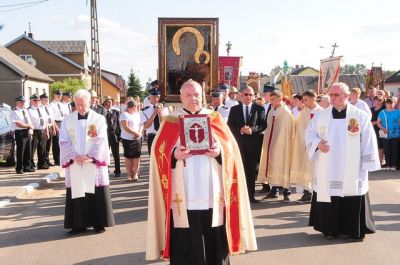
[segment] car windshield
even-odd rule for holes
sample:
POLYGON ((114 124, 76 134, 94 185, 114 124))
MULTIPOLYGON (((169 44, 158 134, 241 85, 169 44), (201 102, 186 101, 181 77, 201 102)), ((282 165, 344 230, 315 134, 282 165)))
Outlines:
POLYGON ((2 134, 11 130, 11 126, 10 111, 7 109, 0 109, 0 134, 2 134))

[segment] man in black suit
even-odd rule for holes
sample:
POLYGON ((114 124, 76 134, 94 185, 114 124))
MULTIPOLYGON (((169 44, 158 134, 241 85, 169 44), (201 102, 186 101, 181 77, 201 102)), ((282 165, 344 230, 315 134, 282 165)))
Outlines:
POLYGON ((112 153, 114 160, 115 165, 114 176, 119 178, 121 174, 120 166, 120 162, 119 145, 121 130, 120 126, 119 119, 120 114, 118 110, 111 108, 113 99, 109 96, 105 96, 103 102, 102 108, 106 119, 107 127, 108 141, 111 148, 112 153))
POLYGON ((262 132, 266 129, 265 111, 263 107, 253 103, 255 96, 253 88, 247 86, 242 92, 242 102, 237 105, 232 107, 228 119, 228 124, 239 146, 244 168, 250 202, 255 203, 259 201, 254 198, 255 188, 255 181, 257 176, 263 138, 262 132))

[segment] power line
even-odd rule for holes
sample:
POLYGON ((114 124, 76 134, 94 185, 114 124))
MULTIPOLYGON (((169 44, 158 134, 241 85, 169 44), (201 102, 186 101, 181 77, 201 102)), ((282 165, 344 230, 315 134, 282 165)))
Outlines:
POLYGON ((15 4, 1 5, 0 4, 0 8, 5 7, 11 7, 15 6, 26 5, 30 4, 44 2, 49 0, 42 0, 40 1, 28 2, 15 4))
POLYGON ((51 1, 49 0, 40 0, 42 1, 30 2, 32 3, 25 6, 16 8, 14 8, 5 10, 1 10, 0 13, 2 13, 18 10, 23 9, 34 6, 40 4, 44 2, 51 1))

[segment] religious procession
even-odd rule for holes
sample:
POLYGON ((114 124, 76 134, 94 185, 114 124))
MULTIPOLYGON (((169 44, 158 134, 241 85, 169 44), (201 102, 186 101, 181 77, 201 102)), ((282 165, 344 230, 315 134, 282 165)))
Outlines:
MULTIPOLYGON (((290 66, 287 60, 266 74, 250 71, 245 75, 241 68, 246 56, 231 56, 232 43, 226 43, 226 56, 219 56, 219 18, 200 18, 158 17, 158 58, 157 78, 148 80, 146 88, 134 89, 137 79, 132 69, 127 83, 119 74, 100 68, 99 46, 92 47, 92 66, 87 69, 73 56, 86 56, 86 41, 39 41, 29 32, 0 47, 0 83, 17 84, 0 86, 5 123, 10 128, 12 156, 16 165, 0 174, 11 178, 0 181, 8 185, 47 174, 57 176, 35 187, 33 193, 27 189, 2 205, 4 189, 0 189, 0 215, 5 217, 0 224, 0 234, 4 234, 4 243, 0 243, 0 254, 6 253, 5 264, 157 264, 184 265, 274 264, 284 262, 290 264, 320 264, 327 258, 327 264, 371 264, 381 260, 362 252, 365 246, 374 249, 378 245, 369 245, 369 237, 378 232, 398 231, 398 222, 384 226, 388 221, 397 221, 398 205, 373 201, 371 187, 393 200, 393 196, 385 189, 396 189, 400 170, 400 88, 399 71, 387 76, 383 67, 372 66, 361 73, 348 73, 343 62, 346 55, 337 55, 338 44, 334 43, 331 56, 318 60, 319 70, 303 65, 290 66), (282 251, 309 249, 292 255, 300 256, 312 249, 322 252, 320 259, 312 252, 313 259, 292 260, 282 251), (48 61, 58 59, 81 70, 78 74, 57 72, 63 63, 40 64, 45 56, 48 61), (27 263, 25 255, 16 255, 17 251, 35 252, 57 247, 66 253, 35 255, 27 263), (353 259, 350 252, 334 259, 336 245, 360 254, 353 259), (69 76, 82 76, 73 89, 66 86, 69 76), (11 70, 19 76, 14 83, 4 78, 11 70), (134 254, 122 254, 130 251, 131 244, 138 248, 134 254), (371 175, 374 181, 389 181, 371 185, 371 175), (284 237, 284 229, 294 229, 284 237), (394 220, 386 218, 390 212, 394 220)), ((95 1, 91 1, 92 12, 96 12, 95 1)), ((98 37, 93 33, 92 46, 98 37)))

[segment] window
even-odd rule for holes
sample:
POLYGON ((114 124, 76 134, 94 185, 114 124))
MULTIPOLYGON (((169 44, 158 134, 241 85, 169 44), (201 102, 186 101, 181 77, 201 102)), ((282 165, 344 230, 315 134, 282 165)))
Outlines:
POLYGON ((19 55, 20 58, 26 61, 28 61, 28 59, 32 58, 32 55, 19 55))

